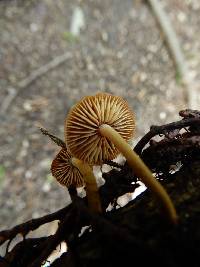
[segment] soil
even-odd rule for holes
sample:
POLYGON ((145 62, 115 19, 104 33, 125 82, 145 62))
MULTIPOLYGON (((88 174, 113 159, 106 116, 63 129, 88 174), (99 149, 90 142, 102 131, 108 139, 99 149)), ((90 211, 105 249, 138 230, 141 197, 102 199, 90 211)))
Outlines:
MULTIPOLYGON (((137 122, 137 129, 135 142, 146 132, 152 124, 160 125, 178 119, 178 111, 188 106, 183 100, 182 89, 173 64, 159 28, 146 1, 118 0, 91 0, 81 1, 75 0, 59 1, 47 0, 9 1, 0 1, 0 29, 1 33, 0 44, 1 49, 0 58, 0 97, 2 105, 11 92, 18 92, 17 86, 21 80, 27 77, 34 71, 58 56, 68 52, 71 56, 65 63, 45 74, 18 93, 6 112, 0 114, 0 229, 8 228, 23 221, 43 215, 63 207, 69 200, 66 190, 53 180, 50 174, 51 161, 59 150, 49 139, 41 135, 37 127, 38 122, 55 134, 63 138, 63 128, 65 117, 69 109, 77 100, 86 95, 94 94, 98 91, 104 91, 122 96, 128 101, 136 116, 137 122), (84 14, 85 24, 77 38, 71 35, 70 28, 73 10, 79 6, 84 14)), ((199 51, 200 45, 198 32, 200 23, 200 5, 198 0, 171 0, 164 3, 174 27, 177 32, 189 65, 198 79, 200 71, 200 60, 199 51)))

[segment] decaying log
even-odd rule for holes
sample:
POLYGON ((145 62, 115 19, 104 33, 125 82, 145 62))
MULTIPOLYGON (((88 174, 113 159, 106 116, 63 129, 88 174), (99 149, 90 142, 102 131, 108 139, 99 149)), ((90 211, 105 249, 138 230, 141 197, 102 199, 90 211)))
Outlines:
MULTIPOLYGON (((47 259, 49 254, 64 240, 67 244, 69 250, 51 264, 51 266, 87 267, 94 266, 134 266, 138 264, 142 266, 150 265, 154 266, 171 267, 199 266, 200 242, 200 232, 199 228, 200 218, 200 113, 196 111, 187 110, 179 112, 183 120, 162 126, 153 126, 136 147, 140 155, 162 183, 173 200, 179 216, 179 221, 177 225, 170 224, 158 202, 152 194, 147 190, 122 208, 116 206, 116 199, 125 193, 133 192, 137 186, 137 179, 127 165, 117 167, 113 166, 113 170, 108 173, 102 174, 106 182, 100 189, 104 212, 102 215, 90 213, 84 200, 75 195, 72 204, 62 210, 38 219, 34 222, 34 230, 41 225, 42 221, 46 222, 56 218, 60 221, 58 229, 54 235, 36 239, 25 239, 17 244, 11 251, 7 251, 6 255, 0 262, 0 267, 14 266, 26 267, 38 267, 47 259), (113 208, 110 212, 105 211, 109 203, 113 203, 113 208), (152 140, 155 135, 160 135, 160 141, 152 140), (90 226, 81 234, 81 229, 85 226, 90 226)), ((12 239, 18 232, 27 233, 33 229, 33 225, 30 221, 12 229, 0 232, 1 243, 12 239)))

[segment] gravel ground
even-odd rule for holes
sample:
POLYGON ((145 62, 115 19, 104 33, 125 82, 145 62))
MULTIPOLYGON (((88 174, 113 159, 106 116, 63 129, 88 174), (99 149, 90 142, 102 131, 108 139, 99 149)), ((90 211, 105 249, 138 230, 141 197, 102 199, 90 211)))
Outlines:
MULTIPOLYGON (((13 92, 17 94, 7 111, 0 114, 0 229, 10 227, 25 220, 51 212, 64 206, 69 199, 66 190, 53 180, 50 174, 50 164, 59 149, 45 137, 40 134, 36 126, 38 122, 55 134, 63 138, 63 126, 65 117, 70 107, 83 96, 93 94, 99 91, 104 91, 125 97, 136 114, 137 122, 137 130, 135 142, 146 132, 152 124, 163 124, 177 119, 179 110, 188 106, 184 103, 181 86, 161 33, 151 11, 145 1, 119 0, 86 0, 82 1, 72 0, 51 0, 13 1, 0 1, 0 92, 1 106, 13 92), (21 80, 27 77, 36 70, 58 56, 67 52, 70 58, 59 66, 37 79, 24 89, 18 92, 18 86, 21 80), (74 10, 78 8, 83 16, 81 32, 76 35, 72 33, 72 22, 74 10)), ((188 64, 198 80, 200 72, 200 35, 198 34, 200 22, 200 4, 198 0, 170 0, 165 2, 165 7, 181 42, 188 64)))

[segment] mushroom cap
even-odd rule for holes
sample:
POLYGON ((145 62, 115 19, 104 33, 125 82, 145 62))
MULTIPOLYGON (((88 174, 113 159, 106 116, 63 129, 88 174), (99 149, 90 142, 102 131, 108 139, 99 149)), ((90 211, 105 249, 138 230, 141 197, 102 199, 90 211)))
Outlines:
POLYGON ((85 162, 95 165, 101 165, 103 162, 114 159, 119 153, 118 149, 105 137, 100 134, 99 127, 103 124, 107 124, 116 130, 126 141, 130 140, 133 136, 135 128, 135 121, 133 112, 129 107, 127 101, 120 97, 105 93, 99 93, 94 96, 89 96, 85 97, 74 106, 73 106, 68 115, 65 122, 65 140, 68 148, 71 154, 85 162))
POLYGON ((71 162, 72 157, 70 153, 66 148, 62 148, 53 161, 52 160, 51 169, 52 175, 54 176, 59 183, 67 187, 71 186, 69 185, 73 185, 76 187, 81 187, 85 184, 82 176, 79 170, 75 167, 73 165, 71 162))

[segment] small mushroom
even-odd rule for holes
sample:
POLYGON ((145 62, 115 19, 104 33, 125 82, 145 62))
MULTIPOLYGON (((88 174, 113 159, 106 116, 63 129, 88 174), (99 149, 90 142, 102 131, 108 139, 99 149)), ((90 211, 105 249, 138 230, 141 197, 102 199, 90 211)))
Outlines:
POLYGON ((69 188, 71 186, 77 187, 81 187, 85 185, 86 183, 86 194, 88 202, 88 205, 91 211, 101 213, 101 204, 98 192, 98 189, 95 177, 91 168, 88 164, 83 163, 82 161, 75 158, 71 156, 70 152, 65 148, 62 148, 58 154, 56 156, 52 163, 51 168, 52 175, 56 178, 59 183, 69 188))
POLYGON ((81 187, 85 185, 82 174, 80 172, 72 163, 72 157, 68 150, 64 148, 63 147, 52 162, 51 166, 51 170, 52 174, 61 185, 68 187, 70 186, 81 187))
POLYGON ((97 95, 85 97, 74 106, 72 108, 66 119, 65 126, 65 138, 68 148, 73 155, 81 160, 85 163, 99 165, 108 160, 112 160, 121 152, 126 158, 128 163, 133 169, 135 173, 152 192, 158 197, 165 208, 171 221, 176 224, 177 220, 177 215, 173 204, 169 196, 164 188, 155 178, 149 169, 135 152, 131 148, 126 141, 132 138, 135 128, 135 121, 133 112, 130 109, 127 102, 119 96, 115 96, 105 93, 98 93, 97 95))

